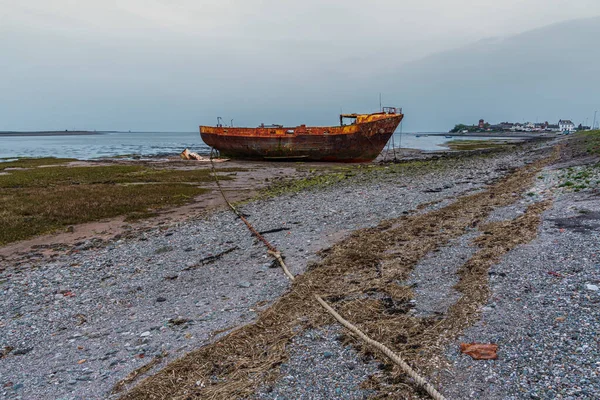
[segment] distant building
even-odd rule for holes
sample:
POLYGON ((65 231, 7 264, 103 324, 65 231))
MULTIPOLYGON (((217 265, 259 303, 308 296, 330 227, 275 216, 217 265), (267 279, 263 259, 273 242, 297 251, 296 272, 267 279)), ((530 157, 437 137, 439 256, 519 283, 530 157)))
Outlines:
POLYGON ((567 131, 571 132, 575 131, 575 126, 573 122, 569 120, 560 120, 558 126, 559 124, 559 131, 567 131))
POLYGON ((566 131, 570 132, 574 132, 578 130, 590 129, 580 124, 579 128, 570 120, 560 120, 558 124, 551 124, 547 121, 543 122, 525 122, 521 123, 517 122, 503 122, 493 125, 484 121, 484 119, 480 119, 477 125, 464 125, 462 124, 456 125, 452 132, 460 132, 465 129, 469 132, 485 131, 502 132, 541 132, 545 131, 550 132, 562 132, 566 131))
POLYGON ((496 126, 500 129, 497 130, 504 131, 511 131, 514 126, 514 124, 509 122, 502 122, 496 126))

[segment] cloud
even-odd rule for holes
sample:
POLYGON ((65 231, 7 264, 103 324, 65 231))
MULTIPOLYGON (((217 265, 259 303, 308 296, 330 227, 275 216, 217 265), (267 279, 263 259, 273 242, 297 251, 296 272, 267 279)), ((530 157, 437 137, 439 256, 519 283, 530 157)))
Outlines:
MULTIPOLYGON (((0 64, 0 90, 10 95, 0 98, 0 129, 33 129, 60 128, 75 121, 83 129, 91 121, 98 127, 103 120, 112 128, 152 129, 191 129, 199 120, 221 114, 223 109, 238 110, 235 121, 255 124, 258 114, 273 113, 295 123, 294 116, 304 112, 303 121, 327 122, 320 109, 333 117, 340 107, 350 107, 347 99, 356 94, 357 84, 390 69, 432 53, 453 48, 491 36, 504 36, 562 20, 600 12, 598 0, 481 0, 477 2, 462 0, 442 2, 438 0, 305 0, 301 1, 277 0, 30 0, 26 1, 0 0, 0 53, 7 62, 0 64)), ((376 105, 377 92, 387 90, 386 81, 376 82, 353 107, 376 105)))
POLYGON ((4 15, 3 22, 14 25, 23 25, 32 30, 49 28, 67 30, 74 26, 92 26, 95 31, 109 33, 115 29, 121 33, 151 28, 158 34, 167 30, 195 35, 264 39, 279 38, 286 39, 371 41, 375 39, 382 41, 401 40, 400 34, 423 36, 489 32, 507 34, 558 21, 600 13, 600 6, 596 0, 505 0, 501 2, 494 0, 480 0, 476 2, 465 0, 446 1, 432 0, 413 1, 409 0, 305 0, 301 1, 277 0, 89 0, 30 0, 23 2, 0 0, 4 15))

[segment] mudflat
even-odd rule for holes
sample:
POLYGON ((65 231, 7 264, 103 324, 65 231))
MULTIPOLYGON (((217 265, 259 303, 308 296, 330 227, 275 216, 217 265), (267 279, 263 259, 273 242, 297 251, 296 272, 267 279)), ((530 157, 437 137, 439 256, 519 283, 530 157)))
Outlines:
MULTIPOLYGON (((145 161, 120 160, 84 161, 69 159, 44 158, 40 159, 24 159, 0 163, 0 182, 2 214, 0 219, 3 229, 0 235, 0 258, 15 257, 38 249, 48 254, 72 244, 88 240, 104 240, 132 231, 178 221, 224 204, 221 194, 217 191, 210 164, 182 161, 176 158, 145 161)), ((268 185, 279 180, 304 177, 332 166, 296 166, 288 164, 230 162, 217 165, 217 176, 233 202, 248 200, 268 185)))

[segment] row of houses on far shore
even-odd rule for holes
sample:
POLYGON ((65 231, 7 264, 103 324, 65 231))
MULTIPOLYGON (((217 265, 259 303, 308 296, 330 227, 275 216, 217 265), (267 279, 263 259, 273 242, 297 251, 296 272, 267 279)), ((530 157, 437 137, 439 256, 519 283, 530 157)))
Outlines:
POLYGON ((565 119, 559 120, 557 124, 552 124, 547 121, 540 123, 534 123, 530 122, 522 123, 502 122, 493 126, 481 119, 478 125, 478 130, 488 131, 521 132, 574 132, 580 130, 590 130, 591 127, 580 124, 577 127, 571 120, 565 119))

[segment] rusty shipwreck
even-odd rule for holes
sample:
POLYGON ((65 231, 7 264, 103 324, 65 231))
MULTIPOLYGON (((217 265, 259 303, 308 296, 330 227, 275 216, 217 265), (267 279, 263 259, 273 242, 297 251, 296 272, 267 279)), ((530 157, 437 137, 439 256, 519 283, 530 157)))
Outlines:
POLYGON ((262 125, 257 128, 227 127, 220 124, 216 126, 200 126, 201 138, 207 145, 219 151, 222 156, 230 158, 261 160, 301 160, 347 162, 370 162, 379 155, 404 117, 402 109, 393 107, 384 107, 381 112, 369 114, 340 114, 340 125, 328 127, 309 127, 302 125, 295 127, 284 127, 280 125, 262 125))

